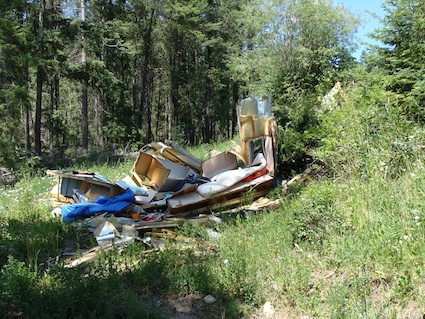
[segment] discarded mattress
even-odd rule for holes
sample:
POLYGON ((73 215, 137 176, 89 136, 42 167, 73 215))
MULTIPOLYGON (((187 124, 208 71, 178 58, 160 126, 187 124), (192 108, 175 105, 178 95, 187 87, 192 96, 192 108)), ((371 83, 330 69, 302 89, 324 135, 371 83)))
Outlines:
POLYGON ((102 212, 106 212, 115 213, 120 212, 135 202, 135 199, 133 193, 129 188, 123 194, 115 196, 110 198, 105 196, 100 196, 96 202, 85 202, 63 206, 62 209, 62 220, 65 222, 72 222, 78 219, 85 218, 96 214, 102 212))

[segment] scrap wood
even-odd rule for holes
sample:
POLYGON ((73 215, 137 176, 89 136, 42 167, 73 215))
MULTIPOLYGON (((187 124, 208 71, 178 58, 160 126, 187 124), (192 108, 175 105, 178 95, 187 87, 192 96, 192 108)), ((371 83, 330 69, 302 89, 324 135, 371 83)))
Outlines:
POLYGON ((309 167, 301 173, 292 178, 291 180, 282 182, 282 186, 286 191, 288 188, 288 187, 295 183, 297 181, 303 182, 308 180, 313 171, 311 167, 309 167))
POLYGON ((272 201, 269 199, 265 197, 261 197, 255 201, 251 204, 246 205, 232 209, 224 211, 217 213, 218 214, 222 214, 237 213, 243 211, 257 211, 262 210, 268 208, 275 208, 279 207, 280 203, 279 199, 272 201))
POLYGON ((143 181, 140 177, 136 172, 132 172, 132 176, 136 179, 139 185, 137 186, 145 186, 153 188, 154 190, 158 190, 158 188, 156 184, 150 181, 143 181))
POLYGON ((4 167, 0 167, 0 175, 1 179, 5 181, 7 183, 12 183, 15 178, 14 174, 11 171, 4 167))
MULTIPOLYGON (((112 249, 112 246, 107 247, 103 247, 97 246, 83 252, 80 252, 81 257, 75 259, 68 263, 63 267, 68 268, 74 268, 79 265, 86 262, 93 261, 98 255, 101 250, 105 250, 104 251, 112 249)), ((70 255, 74 256, 78 254, 79 253, 71 253, 67 252, 69 253, 65 253, 62 255, 70 255)))
POLYGON ((135 229, 138 230, 145 230, 159 228, 174 228, 178 226, 180 224, 174 221, 162 221, 150 222, 146 222, 140 221, 135 225, 135 229))
POLYGON ((179 242, 179 244, 184 243, 183 245, 176 246, 172 246, 184 250, 196 248, 196 251, 199 256, 200 251, 210 254, 216 252, 216 247, 212 243, 208 242, 203 242, 201 243, 199 238, 193 238, 180 235, 173 232, 167 229, 163 229, 162 232, 152 232, 146 233, 153 237, 179 242))
POLYGON ((64 266, 66 268, 74 268, 83 263, 92 261, 96 258, 97 258, 99 252, 98 251, 94 251, 77 259, 73 260, 69 263, 64 266))
MULTIPOLYGON (((101 252, 107 251, 111 250, 115 248, 119 253, 125 248, 127 243, 126 239, 121 239, 113 244, 106 246, 96 246, 83 252, 78 253, 76 252, 72 253, 68 252, 63 254, 63 256, 73 256, 80 255, 82 256, 71 261, 64 266, 66 268, 74 268, 81 264, 86 262, 90 262, 96 259, 101 252), (119 244, 125 244, 123 245, 117 245, 119 244)), ((142 254, 146 254, 154 251, 158 251, 159 249, 156 244, 152 243, 153 248, 146 251, 142 252, 142 254)), ((146 244, 151 241, 150 238, 143 238, 135 237, 132 239, 141 241, 146 244)), ((124 238, 121 235, 120 238, 124 238)))
POLYGON ((177 234, 167 229, 165 229, 161 231, 163 232, 147 232, 146 235, 159 238, 168 239, 178 241, 182 241, 188 243, 197 244, 197 240, 192 238, 180 235, 177 234))
POLYGON ((148 145, 154 150, 156 155, 161 154, 164 158, 173 162, 188 166, 194 170, 199 173, 201 165, 201 160, 197 158, 182 148, 176 143, 171 143, 170 146, 165 144, 161 142, 153 142, 148 145))
POLYGON ((200 214, 195 216, 185 217, 165 217, 165 220, 183 223, 187 223, 192 225, 195 224, 208 224, 210 223, 219 224, 223 221, 221 219, 213 215, 216 213, 212 213, 210 214, 200 214))
POLYGON ((211 214, 207 215, 197 215, 199 216, 194 218, 180 217, 166 217, 161 221, 150 222, 146 222, 140 221, 135 224, 135 229, 139 231, 146 231, 154 229, 166 229, 175 228, 185 223, 192 225, 195 224, 204 224, 215 223, 213 224, 221 223, 221 220, 211 214))

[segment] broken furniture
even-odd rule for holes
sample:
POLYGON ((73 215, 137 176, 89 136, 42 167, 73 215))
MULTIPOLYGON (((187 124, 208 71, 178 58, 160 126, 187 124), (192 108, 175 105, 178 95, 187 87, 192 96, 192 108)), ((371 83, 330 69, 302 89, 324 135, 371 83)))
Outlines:
POLYGON ((158 221, 159 216, 164 219, 174 216, 182 217, 208 210, 227 207, 248 199, 254 200, 265 195, 274 185, 277 142, 276 126, 271 109, 270 97, 256 97, 242 100, 237 110, 241 143, 222 153, 203 161, 195 157, 175 143, 167 144, 160 142, 152 142, 141 150, 128 176, 124 180, 113 183, 95 173, 68 171, 46 171, 50 175, 58 176, 59 182, 57 188, 56 199, 72 202, 74 197, 78 199, 86 197, 88 202, 95 203, 101 196, 110 197, 120 196, 130 189, 135 197, 134 205, 149 215, 149 219, 140 217, 141 224, 154 220, 158 221), (141 193, 135 194, 138 189, 141 193))
POLYGON ((93 172, 84 172, 72 170, 46 170, 47 175, 57 176, 58 182, 52 190, 52 194, 56 199, 57 201, 72 202, 71 198, 73 198, 75 192, 73 191, 76 189, 84 193, 88 200, 92 202, 96 201, 101 196, 112 197, 124 193, 125 189, 117 185, 112 183, 106 178, 93 172))

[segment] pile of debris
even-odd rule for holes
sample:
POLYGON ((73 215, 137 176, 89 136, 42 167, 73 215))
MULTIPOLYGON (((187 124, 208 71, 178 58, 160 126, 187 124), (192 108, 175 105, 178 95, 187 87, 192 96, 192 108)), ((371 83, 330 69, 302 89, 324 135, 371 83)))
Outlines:
POLYGON ((3 185, 9 185, 13 183, 15 179, 15 177, 13 173, 11 171, 4 167, 0 167, 0 187, 3 185))
MULTIPOLYGON (((219 222, 218 214, 212 212, 222 210, 227 207, 237 205, 248 196, 253 200, 265 196, 274 185, 276 157, 276 126, 271 108, 270 97, 256 97, 243 100, 238 107, 239 130, 241 141, 241 145, 235 145, 229 150, 203 161, 195 157, 175 143, 167 144, 155 142, 149 144, 140 151, 129 175, 122 180, 112 183, 109 179, 93 172, 69 170, 48 170, 47 174, 57 176, 58 182, 52 191, 55 201, 68 204, 56 210, 64 222, 82 222, 94 232, 100 247, 104 238, 109 245, 113 238, 117 244, 138 238, 138 233, 154 229, 175 227, 182 222, 219 222)), ((262 198, 250 205, 253 211, 278 204, 262 198)))

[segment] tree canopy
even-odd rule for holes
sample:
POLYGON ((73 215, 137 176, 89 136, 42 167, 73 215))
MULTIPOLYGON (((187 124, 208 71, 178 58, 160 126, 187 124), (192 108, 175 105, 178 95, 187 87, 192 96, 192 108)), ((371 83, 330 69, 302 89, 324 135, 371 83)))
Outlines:
POLYGON ((386 13, 381 22, 383 26, 371 35, 383 45, 373 47, 374 56, 370 60, 373 67, 377 67, 386 74, 386 86, 389 91, 397 93, 406 112, 410 114, 413 118, 424 121, 425 89, 425 62, 423 58, 425 54, 425 45, 424 41, 425 33, 425 3, 417 0, 388 0, 384 2, 383 7, 386 13))
POLYGON ((352 13, 328 0, 301 1, 289 0, 260 1, 256 0, 225 1, 205 0, 82 1, 39 0, 26 2, 12 1, 2 3, 0 21, 0 70, 1 84, 0 109, 2 120, 0 135, 2 150, 2 165, 11 165, 15 160, 33 155, 50 156, 59 155, 69 148, 81 147, 87 149, 129 146, 136 149, 153 140, 175 140, 181 143, 195 144, 230 138, 236 134, 236 105, 241 98, 258 94, 270 94, 277 105, 291 105, 307 92, 312 93, 321 85, 331 87, 341 71, 352 63, 353 39, 359 21, 352 13))

